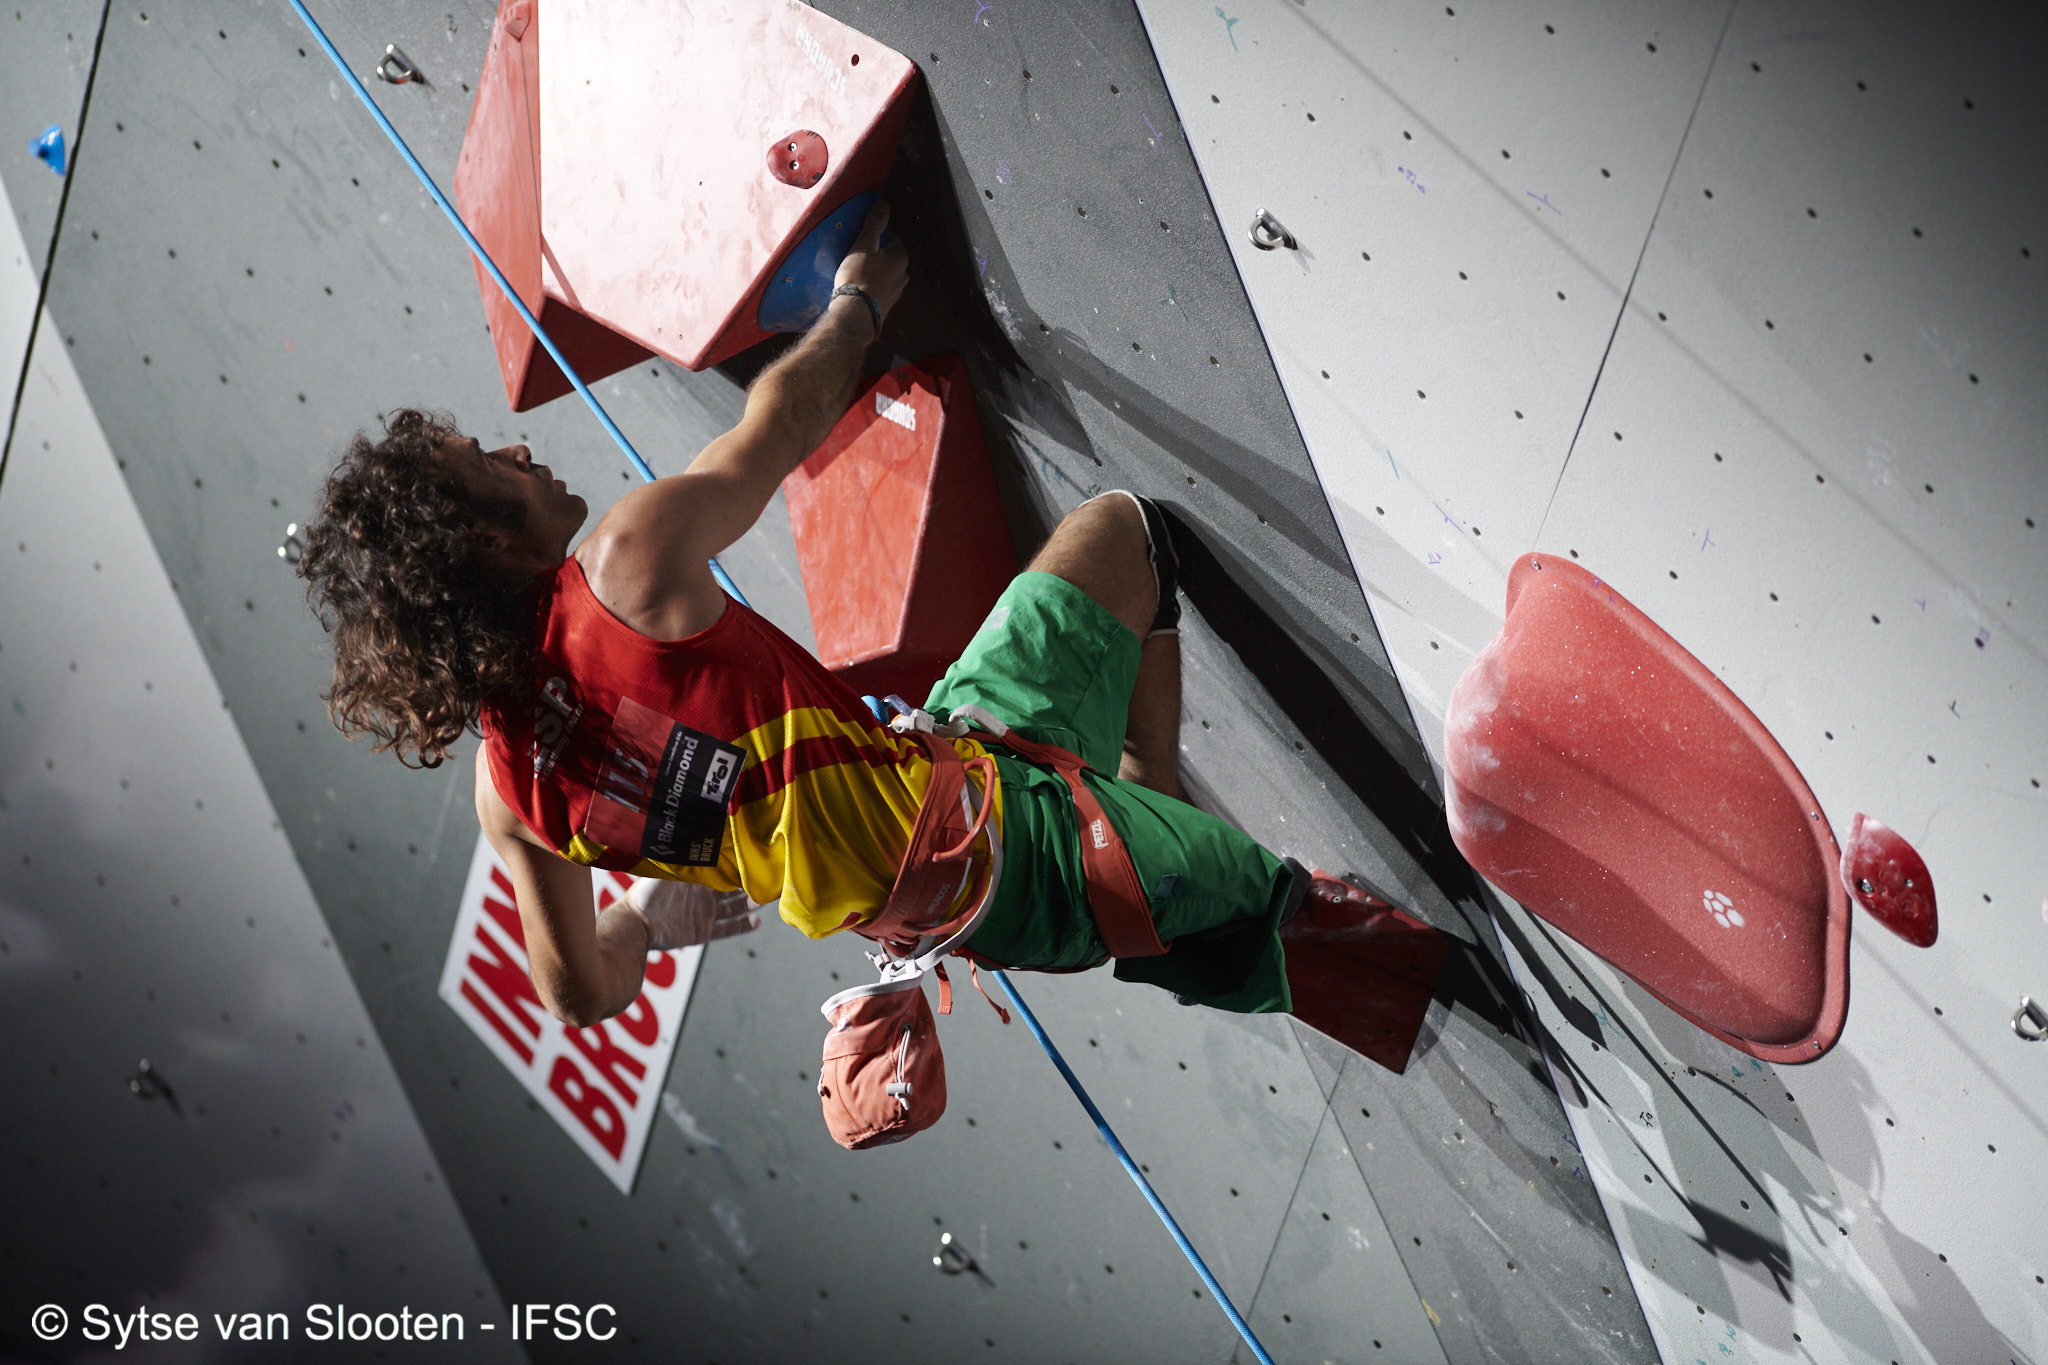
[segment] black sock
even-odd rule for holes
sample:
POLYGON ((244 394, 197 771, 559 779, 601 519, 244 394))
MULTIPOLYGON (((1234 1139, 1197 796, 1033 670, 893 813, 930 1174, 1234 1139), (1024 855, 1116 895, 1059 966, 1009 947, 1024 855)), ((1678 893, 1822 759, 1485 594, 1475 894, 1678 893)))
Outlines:
POLYGON ((1295 858, 1286 856, 1283 861, 1293 874, 1293 879, 1289 888, 1287 901, 1280 922, 1283 927, 1300 909, 1312 885, 1313 873, 1295 858))
POLYGON ((1178 595, 1178 558, 1167 521, 1158 505, 1149 498, 1133 495, 1143 513, 1148 539, 1148 549, 1158 591, 1158 608, 1150 628, 1152 633, 1177 630, 1180 614, 1178 595))

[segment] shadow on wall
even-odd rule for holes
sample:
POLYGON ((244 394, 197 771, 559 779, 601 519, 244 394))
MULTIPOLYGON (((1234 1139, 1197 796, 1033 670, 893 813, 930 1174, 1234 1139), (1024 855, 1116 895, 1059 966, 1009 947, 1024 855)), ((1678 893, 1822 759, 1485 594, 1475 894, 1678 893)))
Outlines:
MULTIPOLYGON (((1839 1097, 1845 1092, 1861 1124, 1832 1124, 1828 1152, 1821 1154, 1810 1123, 1799 1117, 1796 1101, 1782 1114, 1770 1114, 1743 1095, 1744 1104, 1775 1130, 1777 1145, 1744 1138, 1743 1151, 1767 1153, 1761 1170, 1796 1200, 1798 1213, 1819 1240, 1843 1236, 1829 1195, 1806 1178, 1791 1146, 1795 1145, 1860 1187, 1870 1197, 1863 1218, 1875 1224, 1882 1250, 1870 1245, 1868 1229, 1856 1228, 1856 1249, 1920 1344, 1939 1350, 1945 1358, 2030 1364, 2032 1357, 1990 1322, 1944 1254, 1911 1238, 1886 1216, 1881 1202, 1887 1175, 1876 1131, 1887 1107, 1870 1072, 1847 1050, 1835 1049, 1826 1060, 1826 1078, 1839 1097)), ((1719 1076, 1722 1065, 1753 1062, 1690 1026, 1642 989, 1625 983, 1625 995, 1665 1053, 1735 1093, 1719 1076)), ((1718 1178, 1715 1149, 1686 1153, 1686 1161, 1706 1175, 1683 1177, 1694 1188, 1718 1178)), ((1865 1316, 1860 1294, 1836 1295, 1824 1305, 1810 1293, 1804 1296, 1819 1309, 1849 1301, 1859 1322, 1865 1316)), ((1690 1205, 1709 1237, 1701 1243, 1720 1254, 1728 1249, 1695 1203, 1690 1205)), ((1773 1086, 1784 1087, 1799 1072, 1766 1065, 1763 1072, 1773 1086)), ((1831 1330, 1853 1338, 1852 1325, 1821 1313, 1831 1330)), ((1880 1323, 1872 1330, 1889 1342, 1889 1325, 1880 1323)), ((1707 1215, 1729 1221, 1709 1208, 1707 1215)))
MULTIPOLYGON (((1662 1157, 1636 1143, 1637 1154, 1685 1209, 1695 1227, 1672 1227, 1635 1204, 1619 1204, 1638 1249, 1668 1245, 1674 1231, 1774 1292, 1762 1300, 1778 1310, 1760 1321, 1754 1298, 1739 1307, 1723 1281, 1686 1276, 1686 1267, 1639 1253, 1638 1267, 1652 1270, 1690 1301, 1766 1340, 1787 1342, 1797 1325, 1791 1307, 1797 1282, 1788 1220, 1799 1218, 1815 1244, 1846 1237, 1839 1191, 1822 1191, 1806 1173, 1824 1162, 1872 1194, 1853 1246, 1913 1335, 1912 1342, 1900 1342, 1892 1322, 1847 1278, 1831 1293, 1802 1288, 1799 1297, 1833 1335, 1877 1359, 1902 1358, 1932 1345, 1947 1359, 2031 1363, 2033 1358, 1992 1324, 1944 1255, 1912 1239, 1885 1215, 1880 1201, 1886 1174, 1874 1129, 1885 1107, 1866 1068, 1840 1048, 1825 1061, 1830 1082, 1847 1090, 1864 1122, 1848 1145, 1833 1141, 1824 1159, 1786 1086, 1786 1073, 1748 1057, 1689 1024, 1643 989, 1624 982, 1622 1002, 1606 1000, 1597 984, 1574 967, 1576 997, 1545 963, 1572 960, 1555 931, 1525 912, 1501 915, 1498 923, 1554 1006, 1590 1041, 1607 1048, 1639 1078, 1662 1112, 1690 1120, 1662 1123, 1662 1157), (1754 1118, 1715 1122, 1658 1059, 1684 1066, 1686 1078, 1717 1086, 1754 1118), (1788 1096, 1782 1112, 1772 1112, 1722 1074, 1730 1065, 1788 1096), (1722 1210, 1688 1191, 1747 1188, 1745 1209, 1722 1210), (1645 1038, 1626 1021, 1642 1019, 1645 1038)), ((1606 1108, 1619 1121, 1641 1101, 1606 1094, 1553 1038, 1543 1043, 1571 1104, 1606 1108)))
MULTIPOLYGON (((1357 612, 1368 613, 1333 527, 1313 527, 1297 509, 1326 507, 1320 485, 1176 410, 1096 358, 1082 338, 1059 328, 1043 332, 1059 363, 1043 375, 1017 350, 1026 328, 1042 325, 1012 312, 1001 291, 1015 277, 985 217, 971 234, 965 215, 980 198, 960 193, 946 153, 946 137, 927 90, 919 87, 888 188, 893 224, 912 252, 912 279, 869 368, 876 373, 895 363, 890 353, 912 360, 949 349, 967 357, 981 411, 989 445, 1021 558, 1028 558, 1066 506, 1102 490, 1099 482, 1083 487, 1041 455, 1036 476, 1019 447, 1037 450, 1023 433, 1029 429, 1102 468, 1105 463, 1076 408, 1079 394, 1123 422, 1136 436, 1240 505, 1259 510, 1276 536, 1305 551, 1331 584, 1358 595, 1357 612), (976 255, 976 240, 991 243, 988 255, 976 255)), ((1168 502, 1185 592, 1204 620, 1241 659, 1266 694, 1243 702, 1281 710, 1457 911, 1464 925, 1439 925, 1457 938, 1436 995, 1448 1008, 1462 1005, 1499 1031, 1527 1042, 1534 1030, 1520 1015, 1521 996, 1488 943, 1480 884, 1451 841, 1426 755, 1403 716, 1390 715, 1353 674, 1364 656, 1353 650, 1344 659, 1289 629, 1268 574, 1212 527, 1195 523, 1186 505, 1168 502)))
MULTIPOLYGON (((998 475, 1011 508, 1013 537, 1027 555, 1056 521, 1055 485, 1063 485, 1075 502, 1102 490, 1099 482, 1080 483, 1046 459, 1021 432, 1031 428, 1103 469, 1104 462, 1077 411, 1076 396, 1084 395, 1173 463, 1265 519, 1274 535, 1309 555, 1322 582, 1296 586, 1355 596, 1358 617, 1368 612, 1333 523, 1307 521, 1300 509, 1327 507, 1320 483, 1174 408, 1097 358, 1085 339, 1065 328, 1050 328, 1004 296, 1018 276, 1000 247, 1001 238, 971 190, 960 194, 947 156, 945 135, 926 89, 919 87, 887 192, 914 260, 911 285, 889 326, 889 346, 912 361, 939 350, 958 350, 970 361, 986 430, 1011 436, 1006 459, 998 459, 998 475), (1040 364, 1048 347, 1058 359, 1041 374, 1016 348, 1032 327, 1041 329, 1040 364), (1039 479, 1033 479, 1020 445, 1040 455, 1039 479), (1028 505, 1041 513, 1036 524, 1020 524, 1017 512, 1028 505), (991 244, 985 255, 973 249, 977 239, 991 244), (968 205, 978 217, 970 232, 968 205), (959 282, 978 281, 971 293, 959 282)), ((1326 673, 1352 683, 1353 704, 1383 747, 1397 754, 1412 781, 1433 784, 1431 765, 1403 715, 1388 713, 1377 694, 1400 695, 1390 676, 1376 692, 1350 679, 1365 657, 1348 651, 1342 659, 1315 643, 1300 648, 1326 673)), ((1273 615, 1275 586, 1261 567, 1222 541, 1237 580, 1267 594, 1258 606, 1273 615)))

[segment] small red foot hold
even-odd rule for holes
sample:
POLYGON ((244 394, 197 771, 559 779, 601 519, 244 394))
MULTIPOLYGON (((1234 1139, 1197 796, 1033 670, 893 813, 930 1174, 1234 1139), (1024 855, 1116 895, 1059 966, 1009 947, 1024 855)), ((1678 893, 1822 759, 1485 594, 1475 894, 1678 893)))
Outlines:
POLYGON ((775 180, 799 189, 811 189, 824 175, 830 162, 829 149, 822 136, 812 130, 798 129, 769 145, 766 152, 766 167, 775 180))
POLYGON ((1842 851, 1839 874, 1850 897, 1883 926, 1915 946, 1926 948, 1934 944, 1938 934, 1936 898, 1931 876, 1922 858, 1903 837, 1876 819, 1857 812, 1842 851))
POLYGON ((1447 936, 1385 901, 1318 870, 1302 905, 1279 932, 1287 953, 1287 969, 1294 1016, 1396 1074, 1404 1071, 1450 945, 1447 936))

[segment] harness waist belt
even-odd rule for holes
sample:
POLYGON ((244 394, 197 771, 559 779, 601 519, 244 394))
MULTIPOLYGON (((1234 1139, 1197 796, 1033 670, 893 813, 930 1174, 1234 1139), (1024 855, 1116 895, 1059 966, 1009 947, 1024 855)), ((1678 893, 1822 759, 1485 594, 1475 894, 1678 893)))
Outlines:
POLYGON ((973 911, 978 896, 968 898, 970 909, 957 916, 948 912, 971 880, 985 883, 994 858, 977 869, 971 854, 974 841, 984 832, 997 798, 999 780, 993 760, 985 755, 964 763, 949 741, 925 731, 911 731, 932 758, 932 772, 897 878, 881 911, 855 930, 864 936, 913 952, 920 936, 943 937, 957 930, 973 911), (983 790, 979 810, 970 820, 965 799, 969 768, 982 774, 983 790))
MULTIPOLYGON (((964 763, 948 741, 927 731, 912 730, 933 759, 932 775, 896 881, 881 912, 855 930, 867 938, 912 947, 919 936, 940 937, 957 929, 966 916, 945 916, 975 873, 969 854, 993 807, 999 782, 993 760, 985 756, 964 763), (970 822, 963 797, 969 767, 982 772, 985 793, 978 813, 970 822)), ((1068 784, 1076 809, 1082 867, 1090 912, 1105 948, 1116 958, 1159 956, 1167 951, 1150 916, 1148 900, 1126 845, 1080 773, 1089 766, 1078 756, 1055 745, 1028 740, 1008 729, 992 738, 1023 759, 1054 769, 1068 784)))

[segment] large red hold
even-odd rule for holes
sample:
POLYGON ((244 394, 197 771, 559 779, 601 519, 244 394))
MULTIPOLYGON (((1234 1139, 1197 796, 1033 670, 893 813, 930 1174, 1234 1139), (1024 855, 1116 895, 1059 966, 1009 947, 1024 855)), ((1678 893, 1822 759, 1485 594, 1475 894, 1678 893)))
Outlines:
POLYGON ((1446 715, 1447 806, 1452 837, 1466 858, 1501 889, 1715 1036, 1767 1062, 1804 1062, 1822 1055, 1838 1038, 1847 1009, 1849 912, 1832 831, 1797 768, 1756 718, 1709 669, 1606 583, 1569 561, 1535 553, 1520 558, 1509 577, 1505 626, 1459 680, 1446 715))
MULTIPOLYGON (((502 6, 487 52, 454 180, 454 196, 465 221, 544 328, 587 381, 608 375, 648 358, 649 349, 593 319, 561 287, 542 238, 539 163, 539 26, 535 21, 536 0, 511 0, 502 6)), ((571 391, 572 385, 478 262, 476 269, 486 319, 513 411, 525 411, 571 391)))
POLYGON ((971 384, 960 356, 947 354, 888 372, 860 395, 825 440, 783 483, 820 659, 858 691, 922 702, 943 672, 961 653, 1019 568, 986 450, 971 384))
MULTIPOLYGON (((693 371, 717 363, 780 330, 801 330, 816 309, 762 310, 772 285, 803 293, 827 247, 842 253, 860 224, 849 204, 883 187, 908 109, 917 71, 908 59, 807 5, 746 0, 502 0, 455 174, 455 198, 465 220, 581 374, 591 380, 657 353, 693 371)), ((568 392, 570 384, 479 268, 487 318, 512 407, 522 411, 568 392)))
POLYGON ((1850 834, 1841 854, 1840 873, 1844 889, 1871 917, 1909 943, 1922 948, 1934 945, 1938 934, 1937 907, 1931 875, 1919 854, 1905 839, 1882 822, 1858 812, 1853 818, 1850 834))

